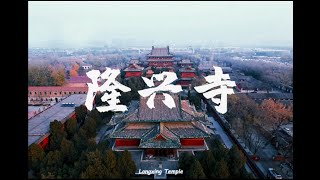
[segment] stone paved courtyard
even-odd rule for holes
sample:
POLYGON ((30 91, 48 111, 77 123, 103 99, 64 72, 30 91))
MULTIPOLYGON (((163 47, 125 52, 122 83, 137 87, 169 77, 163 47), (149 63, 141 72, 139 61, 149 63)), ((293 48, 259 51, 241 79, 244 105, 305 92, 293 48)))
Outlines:
POLYGON ((141 159, 143 151, 138 151, 129 151, 132 155, 132 157, 135 162, 137 169, 136 173, 138 173, 139 169, 144 170, 152 170, 156 169, 159 170, 161 169, 163 173, 161 174, 164 174, 165 170, 163 169, 167 169, 174 170, 178 169, 178 160, 170 160, 166 158, 157 158, 150 160, 142 160, 141 162, 141 159), (162 164, 160 167, 159 164, 162 164))

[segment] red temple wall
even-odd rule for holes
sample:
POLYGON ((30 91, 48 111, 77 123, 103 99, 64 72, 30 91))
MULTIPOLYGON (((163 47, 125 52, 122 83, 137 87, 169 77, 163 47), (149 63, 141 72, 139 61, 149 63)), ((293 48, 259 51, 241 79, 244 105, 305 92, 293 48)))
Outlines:
POLYGON ((158 135, 155 139, 155 140, 159 140, 162 141, 166 140, 162 135, 158 135))
POLYGON ((140 139, 116 139, 115 144, 116 142, 116 147, 121 146, 139 146, 140 143, 140 139))
POLYGON ((180 81, 180 85, 189 85, 191 82, 192 81, 180 81))
POLYGON ((47 137, 40 142, 39 145, 43 148, 41 149, 45 149, 47 146, 49 142, 49 136, 47 137))
POLYGON ((204 139, 200 138, 188 138, 184 139, 180 139, 181 145, 184 146, 203 146, 204 144, 204 139))
POLYGON ((195 77, 195 73, 193 72, 182 72, 181 75, 182 78, 191 78, 195 77))
POLYGON ((149 62, 149 66, 162 67, 172 67, 173 66, 173 62, 149 62))
POLYGON ((155 149, 147 149, 146 152, 146 154, 150 154, 154 155, 155 153, 155 149))
POLYGON ((71 119, 76 119, 76 114, 74 113, 71 117, 71 119))
POLYGON ((139 72, 133 72, 127 71, 125 75, 125 77, 140 77, 142 73, 141 71, 139 72))

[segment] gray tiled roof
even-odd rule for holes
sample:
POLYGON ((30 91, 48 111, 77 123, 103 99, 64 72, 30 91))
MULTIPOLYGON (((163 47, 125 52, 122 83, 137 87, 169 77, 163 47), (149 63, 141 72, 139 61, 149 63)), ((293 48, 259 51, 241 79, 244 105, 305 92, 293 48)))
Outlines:
POLYGON ((188 66, 189 67, 184 67, 179 69, 180 72, 195 72, 195 68, 188 66))
POLYGON ((139 107, 134 111, 129 114, 125 117, 124 116, 123 121, 128 122, 182 122, 189 121, 200 120, 204 118, 204 114, 196 111, 195 106, 191 106, 188 100, 180 100, 177 94, 171 94, 174 99, 176 106, 176 108, 172 108, 172 109, 169 108, 161 101, 164 100, 164 96, 160 94, 157 94, 155 99, 154 100, 155 104, 155 108, 153 109, 149 109, 146 104, 148 98, 145 98, 141 97, 140 100, 139 107))
POLYGON ((113 133, 111 137, 114 138, 141 138, 147 131, 148 133, 148 129, 123 129, 119 131, 117 131, 114 133, 113 133))
POLYGON ((139 72, 143 70, 144 68, 136 64, 133 64, 131 65, 124 70, 125 71, 139 71, 139 72))
POLYGON ((179 148, 181 145, 180 138, 204 138, 209 137, 209 134, 205 127, 202 123, 195 121, 191 122, 178 122, 168 123, 170 122, 165 123, 159 122, 161 123, 131 123, 133 124, 128 123, 125 127, 120 128, 114 132, 111 136, 113 138, 137 138, 141 139, 139 147, 142 148, 179 148), (156 139, 160 135, 165 139, 156 139))
POLYGON ((182 123, 166 123, 165 126, 172 132, 180 138, 190 138, 205 137, 209 137, 208 130, 207 132, 206 127, 199 122, 195 121, 191 122, 182 123), (202 126, 204 127, 201 127, 202 126))
POLYGON ((164 48, 154 48, 150 51, 152 52, 147 55, 149 56, 172 56, 172 54, 170 54, 169 49, 168 47, 164 48))
POLYGON ((161 94, 157 94, 154 100, 154 104, 155 108, 151 109, 146 104, 149 97, 143 98, 145 97, 140 97, 140 103, 138 112, 134 113, 130 115, 126 118, 124 120, 128 122, 160 122, 189 121, 193 120, 193 116, 188 115, 184 112, 181 109, 181 103, 178 95, 174 94, 172 94, 176 107, 171 109, 166 106, 162 101, 164 100, 164 96, 161 94))
POLYGON ((160 123, 157 123, 155 127, 150 131, 143 136, 140 143, 139 147, 142 148, 179 148, 181 145, 179 138, 177 137, 164 126, 160 123), (160 134, 165 140, 158 140, 157 138, 160 134))
POLYGON ((146 133, 152 129, 157 124, 151 123, 127 123, 124 127, 120 128, 113 133, 111 135, 112 138, 140 138, 146 133))

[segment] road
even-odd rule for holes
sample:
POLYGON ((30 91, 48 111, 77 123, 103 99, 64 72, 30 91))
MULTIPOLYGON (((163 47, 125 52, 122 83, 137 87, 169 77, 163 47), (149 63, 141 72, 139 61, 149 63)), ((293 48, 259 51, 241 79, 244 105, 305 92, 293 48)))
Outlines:
MULTIPOLYGON (((223 142, 228 149, 230 149, 233 145, 232 141, 231 140, 228 136, 224 131, 220 125, 215 119, 214 121, 214 118, 209 116, 208 118, 209 122, 210 122, 214 125, 212 125, 214 128, 215 134, 221 135, 220 136, 223 141, 223 142)), ((246 162, 245 167, 247 171, 247 172, 252 173, 252 172, 247 163, 246 162)))
MULTIPOLYGON (((256 153, 258 154, 256 155, 260 156, 261 160, 255 162, 256 164, 259 168, 264 174, 267 174, 268 168, 273 168, 285 179, 292 179, 292 170, 286 167, 284 168, 280 168, 280 162, 276 161, 273 161, 272 158, 276 153, 277 155, 277 151, 270 143, 256 153)), ((220 135, 221 138, 226 146, 226 147, 230 149, 232 147, 233 143, 229 137, 225 132, 217 121, 212 117, 208 117, 208 120, 213 123, 213 127, 215 128, 215 133, 220 135)), ((249 164, 246 164, 246 168, 248 172, 251 172, 251 170, 248 165, 249 164)))

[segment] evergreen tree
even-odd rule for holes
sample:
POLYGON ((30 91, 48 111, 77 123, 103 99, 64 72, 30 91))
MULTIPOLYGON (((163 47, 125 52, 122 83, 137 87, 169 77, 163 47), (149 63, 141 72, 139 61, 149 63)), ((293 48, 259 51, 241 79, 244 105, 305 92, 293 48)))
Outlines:
POLYGON ((95 137, 96 135, 96 131, 97 125, 95 119, 91 118, 92 117, 87 117, 84 124, 83 123, 82 130, 83 128, 86 132, 87 137, 90 138, 95 137))
POLYGON ((87 157, 88 151, 83 151, 80 156, 78 160, 76 161, 75 161, 73 169, 71 169, 69 173, 71 178, 75 179, 79 179, 82 172, 84 172, 88 166, 88 162, 87 157))
POLYGON ((222 140, 220 140, 216 138, 217 139, 213 139, 215 140, 209 142, 210 145, 209 145, 214 157, 215 157, 216 161, 219 161, 224 158, 227 157, 228 150, 223 145, 221 141, 222 140))
MULTIPOLYGON (((183 170, 185 178, 191 179, 195 178, 199 178, 201 179, 205 178, 205 173, 204 175, 203 173, 204 177, 202 175, 203 171, 202 167, 201 167, 201 171, 198 165, 195 165, 196 161, 199 161, 191 154, 186 152, 182 152, 179 158, 179 168, 183 170)), ((201 164, 199 165, 201 166, 201 164)))
POLYGON ((186 152, 182 152, 179 158, 179 168, 181 169, 185 172, 189 170, 191 165, 192 164, 193 164, 195 160, 194 156, 186 152))
POLYGON ((78 132, 78 133, 75 134, 73 138, 74 144, 76 149, 80 152, 81 152, 87 149, 88 145, 88 138, 86 132, 83 128, 80 128, 78 132))
POLYGON ((81 173, 80 178, 89 179, 100 179, 105 177, 106 168, 104 164, 102 163, 101 154, 97 149, 96 151, 88 152, 87 154, 88 166, 85 170, 85 171, 81 173))
POLYGON ((52 151, 61 149, 60 148, 60 146, 63 138, 65 138, 67 134, 66 133, 63 128, 63 124, 59 121, 55 120, 52 122, 50 122, 50 133, 51 135, 49 139, 49 149, 52 151))
POLYGON ((215 172, 211 170, 214 169, 215 165, 216 165, 216 161, 211 151, 212 150, 207 150, 209 151, 205 151, 200 154, 203 155, 199 158, 201 159, 199 160, 203 168, 204 172, 209 179, 209 177, 213 178, 215 177, 214 173, 215 172))
POLYGON ((40 165, 43 160, 45 156, 44 150, 40 147, 40 145, 34 143, 30 145, 28 149, 28 165, 29 171, 31 168, 34 172, 38 172, 40 169, 40 165))
POLYGON ((71 118, 67 120, 65 124, 65 128, 68 136, 68 139, 72 139, 72 138, 76 132, 77 130, 77 120, 72 118, 71 118))
POLYGON ((190 168, 187 172, 187 179, 205 179, 206 177, 203 171, 203 169, 199 161, 195 159, 194 163, 192 164, 191 164, 190 168))
POLYGON ((118 162, 118 167, 121 177, 126 179, 134 175, 136 170, 136 166, 133 160, 132 159, 130 152, 129 153, 126 149, 122 154, 118 162))
POLYGON ((81 126, 84 122, 85 118, 87 114, 87 109, 85 105, 82 105, 78 107, 75 107, 75 112, 77 120, 77 121, 81 126))
POLYGON ((40 172, 41 176, 41 178, 53 178, 57 178, 58 173, 60 168, 62 167, 63 163, 61 155, 61 152, 57 150, 53 150, 55 151, 49 151, 44 160, 41 166, 40 172))
POLYGON ((120 176, 117 165, 117 160, 115 155, 111 149, 108 149, 105 156, 104 160, 104 164, 105 164, 107 170, 106 171, 106 177, 104 178, 112 179, 119 178, 120 176))
POLYGON ((241 151, 239 150, 237 146, 233 145, 231 149, 229 150, 228 155, 228 162, 230 175, 234 177, 240 177, 241 172, 244 166, 246 161, 245 157, 241 151))
POLYGON ((222 160, 218 161, 216 167, 215 165, 215 169, 216 177, 219 178, 229 178, 230 174, 229 173, 229 169, 227 163, 224 159, 220 159, 222 160))
POLYGON ((96 106, 100 106, 104 104, 103 103, 101 99, 104 94, 105 93, 96 93, 96 94, 94 98, 94 102, 96 106))
POLYGON ((76 154, 76 150, 72 141, 70 141, 65 138, 64 137, 61 143, 61 155, 64 160, 64 162, 68 163, 72 163, 76 158, 75 156, 76 154))
POLYGON ((99 128, 102 123, 102 117, 100 116, 100 112, 96 109, 94 109, 88 113, 88 117, 90 117, 95 120, 95 121, 97 125, 97 128, 98 126, 99 128))

